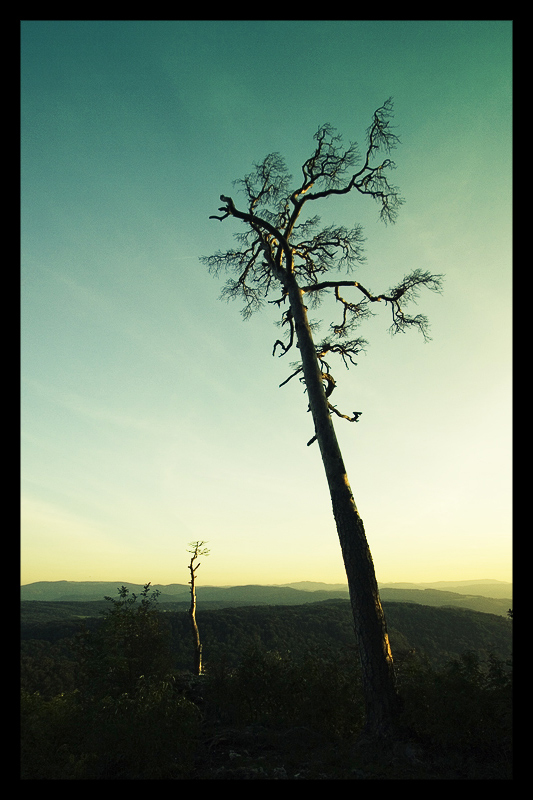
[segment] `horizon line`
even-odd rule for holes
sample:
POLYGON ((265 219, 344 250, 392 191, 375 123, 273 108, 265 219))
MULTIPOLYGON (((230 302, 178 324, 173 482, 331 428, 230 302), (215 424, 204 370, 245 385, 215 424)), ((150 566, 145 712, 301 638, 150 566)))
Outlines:
MULTIPOLYGON (((217 584, 201 584, 206 588, 229 588, 243 586, 262 586, 283 587, 292 585, 309 583, 325 585, 345 585, 348 589, 348 583, 343 581, 296 580, 282 583, 239 583, 217 584)), ((489 578, 477 579, 466 579, 422 581, 416 580, 378 581, 378 586, 388 584, 416 584, 420 585, 442 583, 465 583, 469 584, 484 583, 507 583, 512 584, 512 580, 505 580, 489 578)), ((38 580, 20 584, 21 588, 27 586, 37 583, 121 583, 120 581, 108 580, 79 580, 58 579, 54 580, 38 580)), ((149 582, 150 586, 168 586, 179 585, 188 586, 188 584, 175 582, 166 584, 149 582)), ((148 585, 145 583, 140 583, 136 581, 122 581, 122 586, 126 583, 142 586, 148 585)))

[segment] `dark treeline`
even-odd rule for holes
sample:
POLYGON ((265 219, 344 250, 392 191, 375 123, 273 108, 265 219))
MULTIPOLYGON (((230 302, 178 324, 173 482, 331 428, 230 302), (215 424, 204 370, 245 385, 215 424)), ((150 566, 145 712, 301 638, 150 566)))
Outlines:
POLYGON ((300 606, 265 606, 198 610, 197 618, 203 645, 205 675, 193 676, 194 650, 186 611, 163 611, 148 597, 145 612, 135 618, 131 597, 117 600, 92 605, 98 616, 85 616, 82 604, 48 603, 22 603, 22 690, 23 778, 105 779, 114 778, 452 778, 510 778, 511 619, 464 609, 430 607, 395 602, 385 604, 400 689, 404 702, 408 745, 399 754, 387 755, 359 751, 355 744, 363 719, 363 702, 349 601, 335 600, 300 606))
MULTIPOLYGON (((258 642, 267 649, 296 654, 312 648, 326 651, 339 648, 354 649, 354 636, 348 600, 332 601, 297 606, 259 606, 197 611, 198 623, 201 629, 206 670, 211 662, 223 659, 231 668, 238 664, 247 648, 258 642)), ((474 651, 484 661, 491 653, 504 660, 511 656, 511 626, 508 620, 498 616, 464 609, 446 608, 392 602, 385 604, 394 656, 413 650, 426 657, 434 667, 467 651, 474 651)), ((71 613, 88 610, 86 603, 34 603, 30 601, 23 604, 21 633, 24 653, 29 657, 33 649, 42 656, 47 643, 57 644, 57 652, 67 657, 69 646, 63 641, 75 636, 82 626, 92 628, 100 623, 98 615, 106 608, 106 601, 91 603, 92 617, 81 620, 71 613)), ((170 630, 174 667, 180 670, 189 668, 191 656, 190 622, 185 610, 161 612, 163 623, 170 630)), ((27 680, 31 671, 26 669, 27 680)))

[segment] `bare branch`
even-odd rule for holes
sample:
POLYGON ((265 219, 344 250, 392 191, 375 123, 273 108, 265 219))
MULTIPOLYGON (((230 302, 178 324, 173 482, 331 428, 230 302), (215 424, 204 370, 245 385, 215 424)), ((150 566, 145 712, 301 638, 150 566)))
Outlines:
POLYGON ((335 287, 335 299, 343 305, 343 317, 340 324, 331 323, 330 327, 335 335, 341 338, 347 336, 350 331, 359 324, 364 319, 368 318, 373 315, 368 306, 368 300, 364 300, 357 303, 352 303, 347 301, 340 295, 338 286, 335 287))
MULTIPOLYGON (((353 411, 351 416, 343 414, 337 410, 337 408, 328 402, 328 407, 331 413, 334 413, 341 418, 346 420, 350 422, 358 422, 362 412, 353 411)), ((316 433, 307 443, 307 447, 314 443, 317 439, 316 433)))
MULTIPOLYGON (((316 349, 316 353, 321 372, 321 378, 325 386, 325 393, 326 399, 329 398, 336 387, 336 382, 330 371, 330 365, 326 362, 324 357, 328 353, 335 353, 341 355, 347 369, 349 360, 351 364, 356 365, 353 356, 361 352, 366 344, 366 340, 358 339, 343 345, 333 344, 327 341, 322 342, 316 349)), ((327 400, 328 409, 339 417, 351 422, 357 422, 362 412, 352 412, 352 416, 344 414, 327 400)), ((305 383, 302 364, 293 364, 293 373, 284 381, 280 384, 280 388, 286 384, 293 378, 299 375, 300 381, 305 383)), ((307 444, 308 447, 317 439, 316 434, 307 444)))
MULTIPOLYGON (((348 341, 341 343, 332 343, 326 340, 317 347, 317 357, 320 363, 327 352, 340 355, 346 368, 349 369, 348 360, 352 365, 357 366, 353 358, 363 352, 368 344, 366 340, 362 338, 348 341)), ((329 365, 327 365, 329 370, 329 365)))
POLYGON ((392 313, 393 321, 388 331, 393 335, 406 332, 407 328, 412 327, 417 328, 422 334, 425 341, 427 342, 431 340, 429 333, 429 323, 427 317, 419 314, 414 317, 407 317, 400 308, 393 305, 392 313))
POLYGON ((273 351, 272 355, 274 356, 278 345, 284 350, 280 355, 281 356, 285 355, 291 348, 293 344, 294 340, 294 325, 292 313, 290 308, 283 313, 281 325, 282 326, 289 322, 290 330, 289 341, 286 346, 281 340, 277 340, 274 345, 273 351))
POLYGON ((355 183, 355 187, 361 194, 370 196, 381 205, 380 218, 385 223, 394 223, 397 218, 399 209, 404 201, 396 187, 390 184, 383 170, 396 168, 394 163, 387 158, 382 164, 375 168, 368 170, 363 178, 355 183))
POLYGON ((367 130, 367 140, 368 144, 367 157, 367 162, 370 155, 376 151, 383 150, 388 153, 397 146, 400 141, 397 135, 392 132, 390 121, 393 114, 393 103, 392 98, 388 98, 382 106, 374 112, 373 122, 367 130))
POLYGON ((404 333, 410 327, 418 328, 426 341, 430 341, 428 318, 424 315, 419 314, 413 317, 407 316, 400 305, 400 298, 405 305, 409 302, 416 302, 419 296, 420 288, 424 287, 432 291, 441 294, 444 275, 434 275, 426 271, 416 269, 402 280, 384 299, 391 304, 393 320, 389 330, 391 334, 404 333))
POLYGON ((426 271, 416 269, 404 278, 390 293, 396 301, 403 297, 406 302, 418 299, 420 287, 424 287, 439 294, 442 293, 443 275, 434 275, 426 271))
MULTIPOLYGON (((336 299, 343 303, 345 311, 341 325, 331 325, 334 332, 341 336, 348 331, 345 325, 346 313, 350 311, 361 314, 361 319, 366 317, 371 313, 364 303, 356 304, 349 303, 341 297, 338 291, 340 287, 354 287, 364 294, 369 302, 384 302, 391 305, 393 321, 389 330, 393 333, 405 332, 408 327, 415 327, 419 329, 427 342, 430 338, 428 334, 428 319, 421 314, 411 318, 405 314, 399 302, 402 297, 405 304, 418 298, 420 289, 424 287, 434 292, 442 293, 443 275, 434 275, 428 272, 417 269, 403 279, 398 286, 391 290, 386 294, 374 295, 369 291, 358 281, 328 281, 318 282, 302 288, 302 292, 319 292, 332 287, 335 291, 336 299)), ((357 322, 357 316, 352 322, 352 325, 357 322)))
MULTIPOLYGON (((245 195, 245 211, 238 209, 230 196, 219 195, 223 204, 212 218, 223 221, 232 216, 244 223, 245 230, 235 234, 239 247, 201 259, 215 275, 222 269, 234 274, 223 287, 222 296, 226 299, 239 299, 245 302, 241 312, 246 319, 266 302, 282 305, 296 280, 300 292, 309 296, 309 305, 319 305, 330 288, 342 309, 342 317, 329 325, 330 341, 326 341, 316 350, 327 396, 335 386, 328 364, 324 359, 325 353, 340 355, 346 368, 356 363, 354 358, 364 348, 365 340, 349 338, 360 323, 372 315, 371 304, 380 302, 390 306, 392 315, 391 333, 405 332, 409 328, 417 329, 428 339, 428 320, 423 314, 410 315, 406 310, 407 303, 415 301, 423 287, 433 291, 441 291, 441 276, 416 269, 388 293, 374 294, 357 280, 327 280, 329 270, 344 268, 348 271, 364 261, 362 227, 356 224, 351 230, 334 224, 321 228, 319 216, 299 220, 305 203, 354 191, 379 203, 381 219, 393 223, 403 201, 397 188, 389 182, 388 174, 396 166, 388 156, 399 140, 391 126, 392 102, 391 98, 375 111, 367 133, 366 151, 362 158, 354 142, 344 147, 340 136, 330 124, 323 125, 316 131, 314 153, 302 164, 300 185, 290 190, 291 179, 283 158, 275 152, 254 165, 252 172, 234 183, 245 195), (340 293, 343 287, 357 289, 363 297, 357 301, 340 293), (280 299, 268 300, 269 293, 281 285, 280 299), (376 158, 380 151, 387 155, 380 161, 376 158)), ((288 333, 274 342, 273 355, 283 356, 294 346, 296 335, 291 309, 283 312, 279 323, 288 333)), ((301 372, 298 368, 282 385, 301 372)))
POLYGON ((394 162, 387 158, 380 164, 371 167, 371 159, 380 149, 390 153, 400 140, 392 131, 390 121, 392 114, 392 101, 390 97, 380 108, 375 111, 372 124, 367 131, 368 144, 363 167, 346 180, 348 169, 356 164, 360 159, 357 146, 352 143, 346 151, 341 148, 342 137, 334 134, 335 129, 328 125, 322 126, 315 135, 318 144, 312 157, 305 162, 302 168, 304 180, 301 186, 293 192, 290 199, 295 208, 285 233, 289 236, 304 203, 337 194, 345 194, 356 188, 360 193, 369 195, 381 205, 380 218, 385 222, 394 222, 403 200, 400 196, 398 189, 389 183, 384 171, 395 168, 394 162), (316 185, 325 187, 313 192, 308 191, 316 185))
POLYGON ((234 185, 243 187, 249 202, 249 213, 255 213, 260 208, 266 208, 273 202, 277 202, 280 198, 285 198, 288 192, 288 188, 292 177, 288 172, 284 159, 279 153, 272 153, 265 157, 261 163, 254 164, 254 171, 242 179, 234 181, 234 185))
POLYGON ((336 407, 328 403, 329 409, 338 416, 350 422, 358 422, 362 412, 355 412, 357 411, 352 412, 352 416, 345 415, 338 411, 336 407))
POLYGON ((327 226, 312 238, 307 240, 300 240, 293 247, 295 263, 295 274, 311 279, 335 267, 339 269, 345 267, 349 270, 357 263, 363 263, 365 259, 363 248, 364 239, 361 226, 355 226, 351 231, 342 226, 327 226))
POLYGON ((301 188, 297 193, 293 193, 293 203, 297 196, 305 191, 316 183, 323 183, 327 189, 340 186, 342 179, 350 167, 354 165, 359 159, 358 149, 356 143, 351 143, 346 150, 341 150, 342 137, 334 134, 335 130, 330 124, 325 124, 319 128, 314 137, 318 143, 314 153, 302 166, 304 181, 301 188))
POLYGON ((288 378, 279 385, 279 389, 280 388, 287 384, 291 379, 297 375, 302 373, 303 369, 302 365, 300 364, 295 364, 291 365, 295 370, 288 378))
POLYGON ((210 550, 204 546, 208 543, 205 541, 195 541, 197 542, 192 542, 188 545, 190 549, 186 551, 191 554, 192 554, 193 558, 191 560, 192 563, 195 560, 200 556, 209 556, 210 550))

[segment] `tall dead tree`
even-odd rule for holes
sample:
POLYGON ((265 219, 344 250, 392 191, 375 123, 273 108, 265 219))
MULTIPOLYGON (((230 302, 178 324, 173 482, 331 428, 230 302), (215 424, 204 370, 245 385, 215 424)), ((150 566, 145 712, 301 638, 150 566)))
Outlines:
POLYGON ((196 572, 200 565, 200 562, 194 567, 194 562, 201 556, 205 556, 209 555, 209 550, 203 546, 207 543, 201 541, 190 543, 191 549, 187 551, 192 555, 189 565, 188 564, 191 578, 189 582, 190 586, 191 601, 189 610, 194 644, 194 672, 197 676, 202 674, 202 646, 198 627, 196 619, 196 572))
POLYGON ((233 274, 224 287, 223 298, 244 300, 243 316, 247 318, 269 301, 282 309, 280 324, 286 331, 285 339, 275 341, 273 353, 284 357, 295 346, 299 351, 299 358, 286 382, 297 375, 304 382, 315 428, 308 446, 317 440, 327 479, 347 577, 361 663, 366 706, 366 729, 371 735, 384 736, 392 732, 399 708, 391 651, 373 563, 363 524, 352 493, 332 420, 332 414, 356 423, 361 412, 342 413, 330 400, 336 384, 328 360, 339 356, 347 368, 366 345, 365 339, 352 337, 357 325, 372 314, 371 307, 377 303, 390 307, 392 334, 416 328, 428 339, 428 321, 423 315, 410 316, 405 309, 423 287, 440 292, 442 276, 416 269, 385 293, 375 294, 355 279, 329 279, 331 269, 343 269, 348 273, 364 261, 362 228, 358 225, 351 229, 336 225, 320 226, 320 217, 306 213, 319 201, 353 192, 378 202, 382 221, 394 222, 402 201, 397 188, 389 183, 388 175, 395 165, 388 157, 377 158, 380 153, 389 154, 399 141, 391 127, 392 103, 390 99, 375 111, 366 135, 366 150, 362 156, 355 142, 344 148, 341 138, 328 123, 317 130, 314 151, 301 167, 301 177, 293 181, 280 154, 270 154, 248 175, 234 183, 244 192, 244 203, 239 209, 232 198, 221 194, 221 214, 209 217, 222 221, 232 217, 244 224, 244 230, 235 234, 239 247, 201 259, 215 275, 223 270, 233 274), (331 324, 325 338, 316 345, 310 326, 307 304, 315 306, 327 295, 333 296, 339 308, 339 318, 331 324), (268 301, 274 291, 278 297, 268 301))

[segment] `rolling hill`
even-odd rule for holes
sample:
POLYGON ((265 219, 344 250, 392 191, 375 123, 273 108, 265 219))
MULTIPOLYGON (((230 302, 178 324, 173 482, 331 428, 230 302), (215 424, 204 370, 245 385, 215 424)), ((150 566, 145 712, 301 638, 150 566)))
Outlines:
MULTIPOLYGON (((512 605, 512 583, 489 581, 463 583, 443 582, 436 584, 380 584, 380 593, 383 601, 407 602, 430 606, 446 606, 471 609, 477 611, 505 616, 512 605)), ((294 584, 276 585, 250 585, 223 587, 213 586, 198 586, 197 591, 198 603, 214 608, 256 605, 298 605, 336 599, 348 599, 347 585, 310 582, 299 582, 294 584)), ((37 582, 21 586, 21 600, 37 602, 85 602, 102 601, 105 596, 115 597, 120 586, 125 585, 131 592, 140 593, 142 585, 125 582, 86 582, 56 581, 52 582, 37 582)), ((185 584, 153 585, 160 593, 159 602, 162 607, 170 603, 189 604, 189 586, 185 584)))

